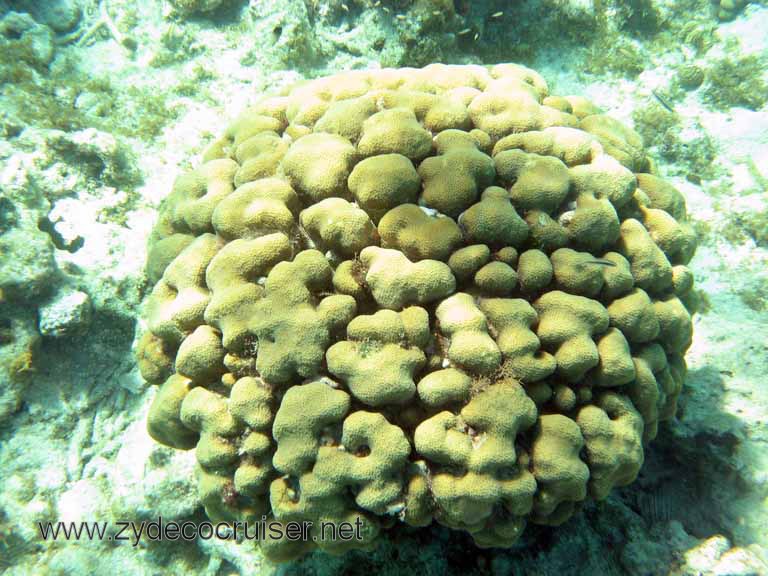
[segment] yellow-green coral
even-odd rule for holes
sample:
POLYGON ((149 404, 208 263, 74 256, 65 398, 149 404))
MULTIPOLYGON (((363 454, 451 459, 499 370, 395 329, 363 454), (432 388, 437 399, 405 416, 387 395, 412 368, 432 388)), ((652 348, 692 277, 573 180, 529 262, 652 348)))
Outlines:
POLYGON ((423 350, 429 343, 428 313, 423 308, 411 307, 398 314, 390 310, 382 310, 371 316, 360 315, 350 322, 347 328, 347 339, 336 343, 328 349, 326 357, 329 372, 343 382, 356 398, 368 405, 378 407, 389 404, 401 404, 407 402, 415 393, 416 387, 413 376, 427 363, 423 350))
POLYGON ((488 326, 485 316, 477 307, 472 297, 465 293, 457 293, 442 302, 436 310, 435 314, 439 323, 441 333, 451 342, 447 352, 447 358, 456 366, 466 368, 469 372, 481 374, 491 372, 497 369, 501 362, 501 353, 493 338, 488 334, 488 326))
POLYGON ((430 216, 418 206, 413 204, 404 204, 388 211, 379 224, 379 231, 383 247, 397 249, 414 261, 424 259, 447 260, 457 247, 462 246, 462 234, 457 224, 452 218, 430 216))
POLYGON ((518 434, 530 428, 536 420, 537 411, 535 405, 519 384, 512 380, 502 380, 476 396, 457 414, 447 411, 441 412, 421 423, 415 430, 414 439, 416 450, 434 464, 432 480, 432 489, 440 520, 448 526, 467 529, 481 546, 507 546, 516 539, 524 524, 524 516, 530 512, 536 484, 531 473, 520 461, 516 444, 518 434), (505 521, 512 522, 515 528, 511 533, 501 534, 496 531, 492 519, 498 506, 504 509, 505 521))
POLYGON ((449 132, 442 133, 436 137, 437 150, 438 154, 424 160, 419 166, 419 173, 423 181, 422 201, 425 205, 451 217, 455 218, 475 202, 483 189, 492 184, 495 175, 495 171, 492 159, 478 149, 477 145, 470 135, 465 132, 450 130, 463 136, 459 138, 446 136, 449 132))
POLYGON ((585 444, 580 428, 571 418, 558 414, 549 414, 540 416, 538 428, 532 447, 532 461, 533 473, 538 485, 538 490, 534 503, 534 513, 537 522, 545 524, 559 524, 572 515, 574 503, 584 500, 586 496, 587 482, 590 474, 588 466, 581 460, 579 453, 585 444))
POLYGON ((684 354, 691 342, 692 324, 687 308, 694 278, 687 265, 696 247, 682 194, 653 173, 638 134, 602 113, 583 97, 552 97, 540 75, 519 65, 461 66, 431 65, 424 69, 357 71, 304 83, 246 109, 206 152, 201 167, 177 179, 150 240, 147 274, 154 287, 147 309, 148 330, 138 342, 137 361, 145 380, 160 386, 148 415, 148 431, 157 441, 181 449, 195 449, 200 500, 211 519, 267 519, 278 524, 312 522, 306 542, 267 538, 260 546, 269 557, 285 561, 317 548, 334 553, 372 546, 380 534, 399 521, 418 528, 435 522, 470 533, 478 546, 511 546, 529 522, 555 526, 567 520, 589 496, 604 499, 613 487, 633 482, 643 461, 643 443, 655 438, 661 420, 673 417, 685 373, 684 354), (322 522, 362 524, 359 541, 319 539, 322 522))

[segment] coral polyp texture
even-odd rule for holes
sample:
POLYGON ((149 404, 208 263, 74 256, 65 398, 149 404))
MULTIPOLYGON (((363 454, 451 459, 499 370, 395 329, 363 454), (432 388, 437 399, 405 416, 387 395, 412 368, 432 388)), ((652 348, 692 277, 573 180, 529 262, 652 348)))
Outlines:
POLYGON ((644 445, 656 436, 659 421, 673 416, 685 374, 684 355, 693 335, 688 303, 694 280, 687 265, 697 246, 682 194, 653 173, 639 136, 583 98, 552 96, 540 74, 516 64, 487 67, 432 65, 425 68, 357 71, 303 83, 249 107, 205 153, 201 166, 177 179, 151 238, 147 274, 155 284, 147 309, 147 329, 138 346, 139 365, 146 380, 160 386, 147 419, 150 435, 167 446, 196 450, 198 493, 211 520, 312 521, 308 541, 264 540, 263 553, 283 561, 318 548, 335 553, 370 546, 398 521, 418 528, 434 522, 469 533, 479 547, 510 547, 528 523, 563 524, 586 499, 604 499, 614 487, 632 483, 644 460, 644 445), (321 540, 320 522, 362 521, 361 540, 321 540))

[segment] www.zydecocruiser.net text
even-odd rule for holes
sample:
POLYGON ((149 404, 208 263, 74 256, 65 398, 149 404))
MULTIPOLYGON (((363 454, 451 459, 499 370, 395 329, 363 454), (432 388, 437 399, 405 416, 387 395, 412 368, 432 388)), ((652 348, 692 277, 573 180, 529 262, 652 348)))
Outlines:
POLYGON ((67 522, 37 522, 38 532, 44 541, 73 540, 129 542, 136 547, 143 539, 149 541, 186 541, 218 539, 240 541, 244 540, 263 541, 269 539, 295 541, 341 541, 362 540, 363 521, 359 517, 353 522, 322 522, 317 525, 310 521, 292 522, 283 523, 264 517, 258 521, 208 522, 178 521, 165 521, 161 516, 157 520, 136 522, 132 521, 99 522, 95 521, 67 522))

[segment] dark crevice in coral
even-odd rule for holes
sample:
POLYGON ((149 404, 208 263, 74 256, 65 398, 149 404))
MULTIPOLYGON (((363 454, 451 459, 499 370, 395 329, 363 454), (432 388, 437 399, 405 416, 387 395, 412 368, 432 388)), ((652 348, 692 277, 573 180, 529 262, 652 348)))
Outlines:
POLYGON ((0 236, 14 227, 15 227, 18 221, 18 214, 15 206, 11 200, 3 197, 4 198, 0 198, 0 236))
POLYGON ((75 253, 83 246, 85 241, 82 236, 77 236, 74 240, 70 241, 65 240, 61 234, 56 230, 55 225, 47 216, 38 219, 38 229, 46 233, 50 236, 52 242, 57 249, 64 250, 71 253, 75 253))

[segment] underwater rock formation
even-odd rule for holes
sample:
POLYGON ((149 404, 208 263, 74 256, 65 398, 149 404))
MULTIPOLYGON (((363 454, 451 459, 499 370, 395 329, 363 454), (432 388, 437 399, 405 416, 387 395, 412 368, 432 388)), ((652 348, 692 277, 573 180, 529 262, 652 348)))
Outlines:
POLYGON ((184 15, 197 14, 204 14, 213 12, 222 7, 228 5, 228 0, 169 0, 169 3, 172 8, 179 13, 184 15))
POLYGON ((300 84, 245 111, 207 151, 201 166, 177 179, 151 238, 147 273, 154 287, 147 309, 148 328, 137 349, 143 378, 160 386, 147 419, 150 434, 163 445, 196 450, 199 493, 208 515, 215 520, 259 520, 264 513, 278 522, 312 521, 315 536, 322 522, 363 521, 362 541, 263 541, 262 550, 273 559, 291 559, 318 547, 333 553, 368 546, 397 519, 415 527, 437 522, 470 533, 479 547, 509 547, 529 521, 552 526, 566 521, 586 498, 605 499, 613 487, 632 483, 644 460, 643 444, 655 438, 659 421, 674 416, 693 328, 686 303, 694 282, 687 265, 697 247, 681 193, 653 173, 639 136, 580 97, 552 96, 540 74, 516 64, 487 67, 431 65, 425 68, 351 72, 300 84))

